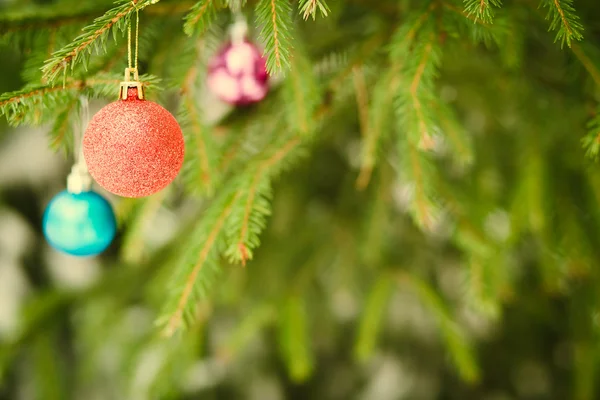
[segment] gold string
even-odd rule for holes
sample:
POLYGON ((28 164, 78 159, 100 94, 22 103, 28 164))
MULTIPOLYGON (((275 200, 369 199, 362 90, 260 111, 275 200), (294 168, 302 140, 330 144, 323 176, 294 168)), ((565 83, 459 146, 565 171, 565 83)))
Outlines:
POLYGON ((135 67, 137 71, 138 65, 138 59, 139 39, 139 12, 137 6, 136 9, 136 18, 135 47, 135 67))
MULTIPOLYGON (((138 59, 139 37, 139 13, 138 9, 133 2, 136 12, 135 40, 135 48, 134 55, 135 60, 134 62, 135 68, 137 71, 138 63, 138 59)), ((128 68, 133 69, 132 62, 132 49, 131 26, 131 21, 128 26, 128 68)))
POLYGON ((131 51, 131 21, 128 26, 128 68, 130 69, 132 68, 131 51))

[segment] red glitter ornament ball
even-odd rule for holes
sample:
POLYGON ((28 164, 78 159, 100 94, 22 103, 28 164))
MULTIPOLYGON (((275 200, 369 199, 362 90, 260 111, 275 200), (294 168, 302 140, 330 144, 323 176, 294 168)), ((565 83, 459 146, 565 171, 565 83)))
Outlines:
POLYGON ((247 105, 261 101, 266 95, 268 91, 268 75, 265 61, 259 49, 253 44, 247 41, 242 41, 238 43, 229 43, 213 58, 209 64, 207 81, 209 89, 222 100, 233 105, 247 105))
POLYGON ((182 165, 184 157, 184 140, 180 126, 175 119, 166 109, 154 102, 138 99, 137 88, 128 88, 127 99, 110 103, 94 115, 86 130, 83 141, 83 153, 90 173, 100 186, 113 193, 125 197, 141 197, 153 194, 164 188, 175 179, 182 165))

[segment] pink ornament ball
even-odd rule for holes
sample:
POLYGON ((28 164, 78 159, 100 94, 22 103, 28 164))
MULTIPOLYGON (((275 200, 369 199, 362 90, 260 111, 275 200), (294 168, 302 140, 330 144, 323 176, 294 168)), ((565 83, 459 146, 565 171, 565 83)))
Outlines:
POLYGON ((158 104, 151 101, 138 99, 136 88, 128 88, 127 100, 119 100, 107 105, 94 115, 86 130, 83 141, 83 154, 90 173, 99 185, 108 191, 120 196, 134 198, 146 196, 159 192, 174 180, 182 165, 184 157, 184 140, 180 126, 171 113, 158 104))
POLYGON ((252 43, 244 41, 240 43, 229 43, 219 52, 215 56, 209 64, 207 81, 209 89, 224 102, 238 106, 247 105, 261 101, 268 93, 268 75, 265 61, 259 49, 252 43))

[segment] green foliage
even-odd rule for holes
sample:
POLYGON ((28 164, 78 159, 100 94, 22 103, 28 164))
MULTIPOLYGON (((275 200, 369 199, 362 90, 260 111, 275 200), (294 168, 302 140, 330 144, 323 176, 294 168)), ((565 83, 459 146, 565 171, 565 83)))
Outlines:
POLYGON ((261 39, 264 40, 267 70, 272 73, 285 70, 289 68, 292 48, 291 30, 293 25, 292 16, 292 9, 289 1, 285 0, 261 0, 257 5, 255 10, 257 22, 262 28, 260 34, 261 39))
POLYGON ((414 144, 407 140, 399 140, 398 152, 401 154, 400 165, 403 194, 406 196, 408 211, 418 226, 427 231, 435 230, 440 218, 440 211, 435 188, 434 183, 437 179, 437 171, 433 163, 430 155, 423 152, 414 144))
POLYGON ((431 106, 436 112, 438 119, 440 133, 447 143, 451 153, 459 163, 465 165, 472 164, 474 160, 473 140, 465 128, 460 122, 453 109, 444 103, 439 102, 431 106))
POLYGON ((75 132, 73 128, 73 117, 80 103, 78 98, 73 97, 57 115, 53 125, 49 132, 51 140, 50 146, 55 150, 62 146, 68 151, 74 148, 75 136, 75 132))
POLYGON ((283 136, 280 140, 250 161, 246 169, 237 182, 239 196, 232 208, 231 217, 228 221, 227 228, 227 247, 225 254, 231 262, 240 262, 244 264, 253 257, 253 250, 259 246, 260 242, 259 235, 266 226, 266 220, 271 212, 270 202, 272 194, 271 181, 279 175, 285 167, 289 165, 299 153, 300 138, 296 137, 289 137, 283 136))
POLYGON ((200 34, 206 31, 215 17, 217 10, 221 5, 219 0, 203 0, 197 2, 191 9, 185 18, 184 30, 186 34, 191 36, 195 33, 200 34))
POLYGON ((573 0, 542 0, 541 6, 548 8, 548 12, 546 18, 552 21, 548 30, 557 31, 555 41, 561 41, 561 48, 566 43, 570 48, 573 40, 581 41, 583 37, 582 33, 584 28, 573 6, 573 0))
POLYGON ((316 112, 321 100, 321 92, 310 63, 306 56, 298 50, 293 52, 290 67, 288 74, 288 78, 284 84, 284 101, 290 106, 286 108, 286 115, 289 126, 297 127, 300 135, 306 138, 313 136, 317 128, 316 112))
POLYGON ((494 7, 498 7, 498 8, 502 6, 502 0, 464 0, 465 11, 469 16, 474 15, 477 21, 479 19, 487 23, 492 23, 494 18, 494 7))
MULTIPOLYGON (((491 6, 483 8, 491 13, 491 17, 480 17, 475 10, 474 14, 460 9, 449 3, 444 3, 445 11, 443 17, 443 24, 444 28, 448 34, 454 37, 462 37, 466 35, 470 37, 476 42, 481 42, 490 48, 494 45, 501 49, 511 50, 506 45, 507 38, 514 37, 514 33, 510 30, 508 25, 512 20, 503 15, 494 18, 491 6)), ((478 5, 481 2, 477 1, 478 5)))
POLYGON ((391 126, 392 108, 392 100, 398 89, 400 83, 398 66, 397 64, 378 80, 373 89, 371 103, 369 109, 369 114, 368 125, 364 136, 362 139, 363 143, 361 147, 361 170, 357 182, 358 187, 362 188, 366 187, 370 180, 373 169, 377 164, 380 157, 380 153, 382 145, 391 134, 393 127, 391 126))
POLYGON ((317 19, 316 18, 317 11, 319 11, 323 17, 327 17, 330 10, 328 6, 324 1, 320 0, 300 0, 299 5, 298 3, 299 10, 305 20, 312 16, 313 20, 317 19))
POLYGON ((214 138, 214 133, 209 125, 205 121, 204 115, 197 102, 198 94, 202 88, 199 77, 204 75, 206 71, 201 55, 205 49, 204 41, 188 39, 185 44, 185 53, 186 57, 180 60, 179 66, 183 70, 176 73, 182 78, 173 83, 178 87, 182 87, 182 95, 178 115, 178 119, 186 139, 186 148, 191 151, 185 159, 184 170, 185 181, 190 191, 211 196, 220 183, 223 172, 218 170, 218 164, 220 160, 220 151, 214 138))
MULTIPOLYGON (((32 84, 27 85, 21 90, 5 93, 0 96, 0 115, 4 115, 12 126, 17 126, 22 124, 37 125, 51 121, 56 117, 54 111, 55 107, 64 110, 72 106, 82 93, 91 97, 106 97, 113 98, 118 92, 117 87, 123 76, 113 74, 101 73, 94 76, 83 78, 68 78, 63 86, 32 84)), ((156 77, 145 75, 141 75, 140 80, 147 89, 154 89, 159 81, 156 77)), ((60 114, 57 121, 59 128, 62 122, 60 114)))
POLYGON ((223 239, 223 229, 226 221, 230 214, 239 194, 230 189, 220 194, 206 211, 203 217, 189 237, 189 241, 184 244, 186 250, 181 255, 177 261, 171 282, 169 296, 165 301, 161 316, 156 323, 163 329, 165 336, 171 336, 184 326, 189 325, 195 321, 197 308, 200 301, 206 297, 219 272, 218 255, 218 250, 223 239))
POLYGON ((141 11, 148 5, 157 3, 160 0, 141 0, 134 2, 127 0, 119 0, 116 6, 94 20, 93 24, 86 26, 81 34, 67 45, 53 53, 51 58, 47 60, 42 69, 43 73, 43 78, 48 81, 52 82, 70 67, 71 71, 77 63, 87 62, 89 57, 94 51, 97 53, 106 48, 106 41, 111 30, 115 41, 119 31, 124 32, 132 15, 137 11, 141 11))
POLYGON ((437 122, 432 108, 427 106, 435 100, 434 93, 434 80, 438 74, 438 70, 441 59, 441 50, 435 33, 429 25, 419 32, 415 40, 412 52, 407 53, 401 52, 402 45, 392 49, 394 58, 404 57, 405 61, 401 73, 404 79, 396 98, 395 103, 398 127, 406 133, 406 139, 423 150, 432 150, 434 143, 434 136, 437 129, 437 122))
POLYGON ((201 112, 197 104, 189 94, 185 94, 178 115, 178 119, 182 127, 186 141, 186 147, 191 153, 186 159, 184 167, 185 180, 192 192, 197 192, 205 194, 212 195, 219 184, 221 179, 221 171, 218 171, 218 157, 219 153, 213 138, 213 132, 207 124, 202 119, 201 112))

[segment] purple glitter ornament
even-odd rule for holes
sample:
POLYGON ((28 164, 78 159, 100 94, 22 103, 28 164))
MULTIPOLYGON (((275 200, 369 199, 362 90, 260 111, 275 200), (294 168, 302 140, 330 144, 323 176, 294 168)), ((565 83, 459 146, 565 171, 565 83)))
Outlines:
POLYGON ((237 42, 229 42, 209 63, 207 83, 211 91, 223 101, 233 105, 241 106, 259 102, 265 97, 268 91, 268 75, 265 61, 259 49, 253 44, 245 40, 237 42))

